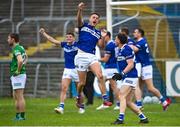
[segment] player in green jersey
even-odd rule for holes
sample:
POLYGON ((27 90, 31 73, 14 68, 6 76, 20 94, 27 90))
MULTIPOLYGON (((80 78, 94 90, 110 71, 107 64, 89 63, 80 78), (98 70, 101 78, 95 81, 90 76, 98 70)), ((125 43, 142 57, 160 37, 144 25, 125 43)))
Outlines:
POLYGON ((16 111, 16 115, 15 120, 25 120, 25 103, 24 94, 23 96, 26 80, 26 70, 25 66, 27 61, 27 56, 24 48, 22 47, 24 46, 19 45, 19 35, 14 33, 9 34, 9 35, 7 40, 9 45, 12 49, 12 61, 10 65, 11 85, 12 83, 13 92, 13 96, 15 100, 16 111))

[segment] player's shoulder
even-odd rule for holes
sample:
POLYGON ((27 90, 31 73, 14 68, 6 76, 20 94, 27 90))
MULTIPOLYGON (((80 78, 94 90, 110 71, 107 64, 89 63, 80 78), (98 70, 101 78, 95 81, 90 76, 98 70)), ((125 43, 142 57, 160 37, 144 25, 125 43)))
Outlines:
POLYGON ((14 49, 14 51, 18 51, 16 50, 21 51, 25 51, 24 47, 21 45, 17 45, 14 49))
POLYGON ((124 47, 124 50, 122 50, 126 53, 131 52, 133 51, 131 47, 130 46, 126 44, 124 47))

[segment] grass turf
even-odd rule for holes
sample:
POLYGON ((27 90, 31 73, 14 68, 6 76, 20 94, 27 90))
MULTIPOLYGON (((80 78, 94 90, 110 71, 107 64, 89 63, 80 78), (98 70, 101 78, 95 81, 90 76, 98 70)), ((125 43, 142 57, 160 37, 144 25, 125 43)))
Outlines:
MULTIPOLYGON (((78 114, 78 110, 75 105, 75 99, 67 99, 65 103, 65 111, 63 115, 54 113, 54 109, 58 104, 58 99, 56 98, 27 98, 26 101, 26 120, 24 121, 14 121, 13 119, 15 115, 15 111, 14 102, 12 98, 0 98, 0 126, 112 126, 111 123, 118 117, 119 111, 113 111, 113 106, 108 109, 100 111, 96 111, 96 107, 100 105, 103 102, 99 99, 95 99, 95 101, 94 105, 86 107, 86 111, 85 114, 78 114)), ((180 126, 180 121, 179 123, 180 117, 180 103, 173 103, 166 112, 162 111, 162 109, 161 105, 157 104, 146 104, 144 107, 144 111, 145 115, 149 118, 150 123, 149 124, 145 124, 143 125, 138 123, 139 121, 138 117, 131 111, 129 109, 126 111, 125 120, 125 124, 122 126, 180 126)))

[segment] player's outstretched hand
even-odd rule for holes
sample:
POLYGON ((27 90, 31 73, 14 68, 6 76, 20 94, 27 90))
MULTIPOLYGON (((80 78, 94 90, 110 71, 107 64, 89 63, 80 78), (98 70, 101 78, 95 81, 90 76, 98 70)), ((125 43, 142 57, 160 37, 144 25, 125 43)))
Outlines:
POLYGON ((123 76, 123 75, 118 73, 114 73, 113 77, 112 78, 112 79, 118 81, 116 80, 121 80, 123 76))
POLYGON ((44 28, 40 28, 39 32, 42 34, 46 31, 45 30, 44 28))
POLYGON ((85 6, 85 5, 83 2, 79 3, 78 8, 78 9, 82 10, 85 6))

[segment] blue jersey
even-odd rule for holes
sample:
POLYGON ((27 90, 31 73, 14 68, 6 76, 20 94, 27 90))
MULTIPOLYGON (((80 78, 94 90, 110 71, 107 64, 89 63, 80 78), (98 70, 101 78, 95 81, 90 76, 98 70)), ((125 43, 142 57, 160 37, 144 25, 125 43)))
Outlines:
POLYGON ((95 54, 95 47, 98 41, 101 37, 101 35, 100 31, 96 29, 92 26, 87 23, 84 23, 82 27, 79 28, 79 38, 78 45, 77 45, 79 49, 83 51, 88 53, 95 54))
POLYGON ((74 61, 75 55, 76 55, 78 50, 77 46, 77 42, 73 42, 73 43, 74 44, 70 45, 66 42, 61 42, 61 46, 64 50, 65 65, 65 68, 74 69, 75 68, 74 61))
POLYGON ((134 45, 135 43, 135 41, 129 37, 128 38, 128 45, 134 45))
POLYGON ((112 40, 108 42, 105 48, 105 54, 109 54, 110 56, 109 60, 106 62, 105 67, 106 68, 117 68, 116 60, 115 53, 116 44, 114 44, 116 43, 112 40))
POLYGON ((149 50, 147 42, 148 41, 144 38, 140 39, 142 40, 137 41, 135 45, 139 50, 140 51, 136 52, 136 57, 139 63, 140 62, 143 68, 145 66, 151 65, 150 61, 149 50))
MULTIPOLYGON (((136 43, 134 40, 129 37, 128 38, 128 43, 126 44, 131 45, 135 45, 136 43)), ((136 56, 136 53, 135 55, 135 61, 136 63, 140 63, 136 56)))
MULTIPOLYGON (((126 68, 127 64, 128 66, 127 61, 129 59, 134 59, 135 55, 134 56, 134 51, 126 44, 120 49, 119 50, 117 58, 117 62, 118 70, 120 73, 126 68)), ((137 78, 137 71, 135 67, 135 61, 134 63, 134 67, 127 73, 126 74, 123 78, 123 79, 126 78, 137 78)))

